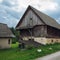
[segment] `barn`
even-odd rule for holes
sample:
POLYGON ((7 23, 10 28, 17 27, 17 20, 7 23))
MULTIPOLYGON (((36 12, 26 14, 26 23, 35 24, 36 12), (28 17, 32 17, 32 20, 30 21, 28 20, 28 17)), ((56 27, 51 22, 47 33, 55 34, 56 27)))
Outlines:
POLYGON ((15 37, 11 31, 6 24, 0 23, 0 49, 10 48, 10 43, 11 45, 12 39, 11 38, 15 37))
POLYGON ((18 23, 16 27, 16 30, 19 31, 20 31, 20 37, 23 41, 27 42, 25 41, 31 41, 31 40, 38 43, 45 45, 47 44, 60 43, 60 25, 55 21, 57 20, 55 20, 49 16, 43 13, 31 6, 28 6, 28 7, 24 14, 18 23))

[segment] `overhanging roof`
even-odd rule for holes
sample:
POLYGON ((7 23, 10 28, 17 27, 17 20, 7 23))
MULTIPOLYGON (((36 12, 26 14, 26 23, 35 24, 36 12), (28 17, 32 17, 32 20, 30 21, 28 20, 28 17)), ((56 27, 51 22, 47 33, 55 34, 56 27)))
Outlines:
POLYGON ((11 31, 6 24, 0 23, 0 38, 6 38, 11 37, 15 37, 11 31))
POLYGON ((19 26, 25 15, 30 8, 40 19, 41 20, 47 25, 54 27, 58 29, 60 29, 60 25, 55 21, 57 20, 55 20, 49 16, 39 11, 31 6, 29 6, 26 11, 17 25, 16 28, 19 28, 19 26))

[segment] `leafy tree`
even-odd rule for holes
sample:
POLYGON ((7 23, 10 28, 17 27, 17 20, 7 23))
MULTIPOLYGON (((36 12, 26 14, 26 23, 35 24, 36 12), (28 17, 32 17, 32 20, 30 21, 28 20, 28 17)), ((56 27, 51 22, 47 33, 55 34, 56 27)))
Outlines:
POLYGON ((12 32, 15 36, 15 38, 12 38, 12 43, 16 43, 19 39, 20 33, 19 31, 16 31, 16 29, 12 27, 13 28, 10 28, 12 32))

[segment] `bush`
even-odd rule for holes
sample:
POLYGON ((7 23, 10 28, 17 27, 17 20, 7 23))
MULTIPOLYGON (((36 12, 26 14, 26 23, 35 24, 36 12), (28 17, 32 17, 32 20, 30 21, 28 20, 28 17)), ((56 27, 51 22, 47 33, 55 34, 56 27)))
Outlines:
POLYGON ((12 44, 14 44, 18 41, 17 38, 12 38, 12 44))
POLYGON ((25 44, 23 43, 19 43, 19 48, 24 49, 25 48, 25 44))
POLYGON ((10 28, 12 32, 15 36, 15 38, 12 38, 12 42, 14 45, 17 41, 18 42, 20 34, 20 32, 18 31, 16 31, 16 29, 12 27, 13 28, 10 28))
POLYGON ((30 50, 34 48, 34 46, 32 45, 28 45, 27 44, 26 49, 30 50))

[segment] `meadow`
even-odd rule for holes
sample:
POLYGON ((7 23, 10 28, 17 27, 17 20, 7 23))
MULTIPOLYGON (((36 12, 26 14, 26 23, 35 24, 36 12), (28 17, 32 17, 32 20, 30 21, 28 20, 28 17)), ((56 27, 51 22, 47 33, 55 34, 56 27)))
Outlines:
POLYGON ((32 49, 22 49, 18 48, 18 43, 14 44, 12 44, 10 49, 6 49, 0 50, 0 60, 34 60, 36 58, 44 56, 55 52, 60 51, 60 44, 58 43, 48 45, 44 46, 41 46, 37 48, 33 47, 32 49), (42 51, 40 52, 36 51, 39 49, 42 51))

